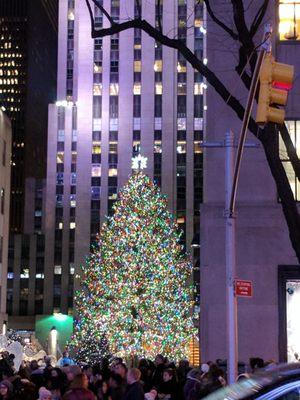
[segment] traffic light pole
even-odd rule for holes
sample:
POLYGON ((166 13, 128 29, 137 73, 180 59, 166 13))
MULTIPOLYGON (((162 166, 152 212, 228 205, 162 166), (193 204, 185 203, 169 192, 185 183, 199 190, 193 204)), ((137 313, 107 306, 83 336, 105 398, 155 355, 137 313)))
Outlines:
POLYGON ((239 177, 240 168, 243 151, 244 145, 245 143, 247 130, 250 118, 254 100, 259 78, 259 74, 266 51, 263 47, 258 55, 256 64, 252 79, 245 110, 241 129, 239 142, 238 147, 233 179, 232 188, 230 199, 229 210, 230 214, 234 214, 235 208, 237 185, 239 177))
POLYGON ((237 311, 237 301, 235 293, 236 265, 236 231, 235 208, 237 188, 240 170, 241 161, 245 144, 246 135, 258 83, 261 66, 266 52, 269 51, 271 46, 270 39, 272 29, 268 24, 265 29, 263 44, 258 55, 251 83, 240 134, 236 160, 234 165, 234 157, 233 134, 229 133, 226 137, 226 205, 225 211, 226 225, 225 237, 226 265, 226 305, 227 339, 227 379, 229 384, 234 383, 237 377, 238 359, 238 334, 237 311))
POLYGON ((233 185, 234 167, 234 137, 231 131, 226 134, 225 143, 226 150, 225 167, 225 217, 226 221, 225 236, 225 252, 226 274, 226 330, 227 352, 227 382, 230 384, 234 383, 237 376, 238 356, 238 338, 237 315, 237 300, 235 294, 236 264, 236 245, 235 241, 236 235, 236 225, 235 216, 230 211, 230 202, 233 185))

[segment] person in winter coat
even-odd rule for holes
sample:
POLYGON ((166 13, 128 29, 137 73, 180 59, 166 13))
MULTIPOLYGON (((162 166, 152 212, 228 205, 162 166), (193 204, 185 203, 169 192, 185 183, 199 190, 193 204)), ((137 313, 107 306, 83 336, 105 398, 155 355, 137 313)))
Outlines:
POLYGON ((144 392, 142 386, 140 382, 141 374, 140 370, 136 368, 132 368, 128 370, 127 377, 127 381, 128 385, 127 385, 125 393, 122 399, 123 400, 144 400, 144 392))
POLYGON ((7 380, 5 380, 0 383, 0 399, 7 400, 12 399, 13 397, 13 386, 11 382, 7 380))
POLYGON ((163 382, 163 371, 164 371, 166 367, 165 363, 165 359, 163 355, 159 354, 155 356, 155 369, 152 376, 152 386, 156 387, 157 389, 163 382))
POLYGON ((109 380, 109 395, 111 399, 112 400, 121 400, 125 392, 126 387, 123 385, 123 381, 120 375, 116 374, 117 373, 112 372, 110 377, 109 380))
POLYGON ((178 390, 178 386, 175 374, 175 370, 171 369, 166 369, 163 373, 163 383, 159 386, 158 391, 158 397, 159 399, 170 400, 176 400, 177 398, 178 390))
POLYGON ((70 389, 70 390, 65 393, 62 399, 65 400, 95 400, 95 396, 92 391, 88 390, 88 386, 89 382, 87 377, 85 374, 81 373, 74 377, 74 379, 71 384, 70 389))
POLYGON ((202 371, 200 369, 196 368, 188 372, 186 381, 184 387, 184 399, 187 400, 189 399, 189 394, 196 384, 201 382, 202 371))

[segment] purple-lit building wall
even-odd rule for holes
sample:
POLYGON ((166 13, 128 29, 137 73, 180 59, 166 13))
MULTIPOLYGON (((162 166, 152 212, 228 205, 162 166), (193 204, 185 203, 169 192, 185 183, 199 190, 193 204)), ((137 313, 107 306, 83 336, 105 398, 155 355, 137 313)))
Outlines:
MULTIPOLYGON (((253 298, 238 298, 238 318, 239 360, 248 362, 249 357, 255 356, 278 361, 286 358, 292 319, 286 321, 285 303, 290 301, 286 290, 290 286, 289 279, 298 282, 300 278, 297 259, 291 245, 286 224, 277 195, 276 188, 266 161, 262 147, 254 149, 246 147, 243 158, 237 197, 237 234, 236 238, 237 252, 237 278, 253 281, 253 298)), ((225 198, 225 148, 209 148, 204 150, 204 200, 201 209, 201 319, 200 329, 202 360, 210 360, 226 357, 225 238, 224 202, 225 198)), ((228 35, 208 19, 207 32, 207 50, 208 66, 215 71, 222 81, 244 105, 247 95, 235 71, 236 61, 231 53, 238 49, 228 35)), ((233 130, 237 138, 241 125, 236 116, 210 86, 207 90, 207 119, 205 141, 223 141, 227 130, 233 130)), ((271 0, 265 21, 273 24, 273 53, 278 61, 295 65, 295 77, 299 75, 300 56, 299 37, 291 40, 288 35, 281 41, 278 34, 279 18, 279 2, 271 0)), ((300 129, 296 121, 299 117, 299 95, 296 81, 290 96, 286 114, 289 129, 298 150, 300 129)), ((298 185, 285 152, 279 140, 279 150, 295 195, 299 201, 298 185)), ((220 18, 226 18, 228 11, 223 1, 214 1, 214 10, 220 18)), ((250 7, 245 6, 248 15, 255 15, 261 1, 249 1, 250 7)), ((257 143, 253 135, 249 134, 246 140, 257 143)), ((259 43, 263 32, 258 32, 255 43, 259 43)), ((290 353, 293 345, 289 343, 290 353)))
MULTIPOLYGON (((45 284, 43 313, 48 314, 53 312, 72 313, 74 288, 78 287, 80 268, 101 225, 116 199, 118 189, 123 186, 132 172, 131 157, 141 154, 148 158, 148 166, 145 172, 157 182, 168 197, 170 210, 177 216, 177 220, 184 233, 182 240, 189 252, 195 232, 199 232, 199 210, 202 193, 202 151, 200 147, 203 131, 203 78, 197 73, 173 50, 161 46, 138 29, 129 30, 115 36, 92 40, 89 14, 84 0, 60 0, 59 5, 59 35, 57 103, 49 105, 47 172, 47 186, 45 206, 45 284)), ((154 2, 142 1, 142 15, 154 25, 160 13, 164 32, 174 31, 202 58, 204 49, 203 8, 191 0, 181 1, 165 0, 159 12, 154 2)), ((133 18, 137 12, 134 0, 104 0, 103 4, 115 19, 133 18)), ((96 28, 108 26, 108 21, 95 9, 96 28)), ((198 262, 195 271, 196 284, 198 280, 198 262)), ((194 257, 196 262, 198 254, 195 249, 194 257)))

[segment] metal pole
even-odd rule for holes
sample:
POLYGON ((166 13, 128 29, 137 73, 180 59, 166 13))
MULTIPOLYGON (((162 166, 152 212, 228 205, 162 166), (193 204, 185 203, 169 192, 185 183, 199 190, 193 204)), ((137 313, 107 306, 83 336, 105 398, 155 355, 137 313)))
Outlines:
POLYGON ((234 383, 237 375, 238 353, 237 308, 237 303, 235 295, 236 262, 235 231, 235 217, 230 210, 230 201, 233 182, 234 164, 234 136, 232 132, 228 132, 225 139, 226 155, 226 159, 225 172, 226 176, 225 180, 226 206, 225 210, 226 226, 226 243, 225 247, 226 259, 226 314, 227 336, 227 380, 229 384, 234 383))
POLYGON ((236 236, 235 217, 235 206, 238 181, 242 156, 245 143, 246 135, 256 91, 261 67, 265 53, 271 51, 271 39, 272 28, 269 24, 265 26, 264 40, 256 64, 251 83, 241 129, 237 154, 235 165, 234 164, 233 135, 231 132, 226 135, 226 205, 225 213, 226 221, 226 242, 225 246, 226 256, 226 302, 227 310, 226 314, 227 330, 227 377, 229 385, 234 383, 237 376, 238 358, 238 340, 237 317, 237 301, 235 295, 236 261, 236 245, 235 240, 236 236))
POLYGON ((263 60, 266 52, 271 52, 271 39, 272 27, 268 23, 265 27, 264 40, 259 52, 256 63, 252 78, 243 120, 240 135, 238 148, 233 180, 229 209, 231 213, 234 213, 237 188, 241 162, 245 140, 254 100, 259 78, 260 71, 263 60))

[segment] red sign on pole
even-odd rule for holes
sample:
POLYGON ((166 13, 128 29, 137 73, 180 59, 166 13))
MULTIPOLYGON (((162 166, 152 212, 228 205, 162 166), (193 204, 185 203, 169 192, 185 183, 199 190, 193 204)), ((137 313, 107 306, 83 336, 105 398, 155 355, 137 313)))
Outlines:
POLYGON ((235 294, 236 296, 245 297, 252 297, 253 293, 253 285, 252 281, 235 279, 235 294))

